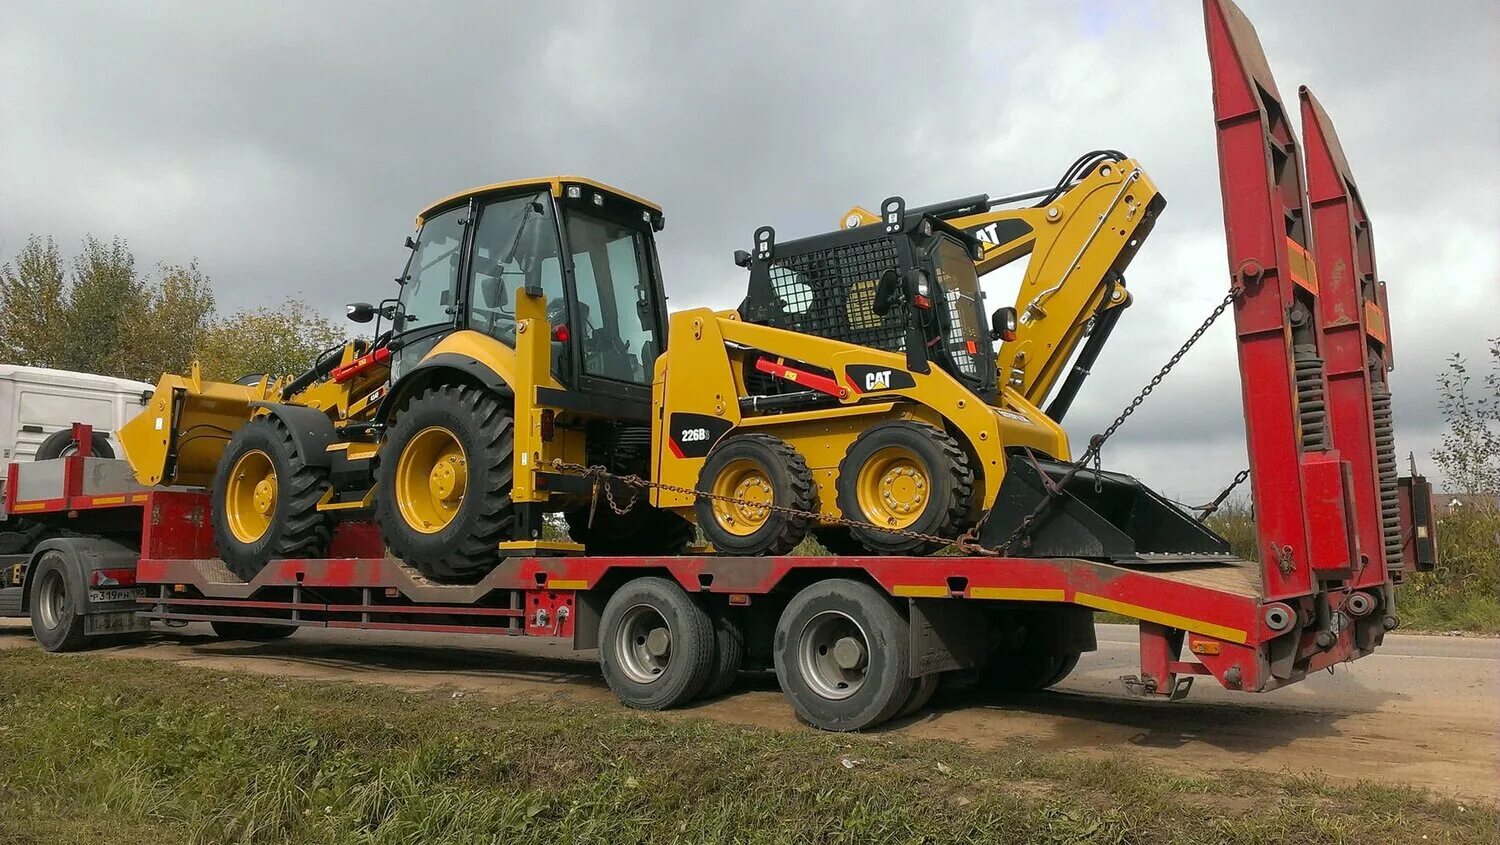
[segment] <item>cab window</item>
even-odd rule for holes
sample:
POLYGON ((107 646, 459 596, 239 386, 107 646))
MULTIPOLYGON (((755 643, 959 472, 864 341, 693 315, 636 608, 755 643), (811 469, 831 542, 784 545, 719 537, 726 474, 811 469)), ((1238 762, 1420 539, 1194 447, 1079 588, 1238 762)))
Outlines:
POLYGON ((517 290, 531 283, 539 283, 546 297, 549 311, 564 315, 566 307, 561 274, 559 270, 557 241, 547 194, 539 193, 492 201, 481 208, 476 231, 470 283, 469 326, 512 346, 515 341, 515 299, 517 290))
POLYGON ((408 262, 399 296, 401 310, 395 332, 405 333, 452 324, 453 308, 464 227, 462 221, 468 210, 467 206, 460 206, 426 220, 418 235, 417 244, 408 262))
POLYGON ((577 291, 573 328, 580 337, 583 356, 583 371, 590 375, 639 384, 650 383, 654 361, 660 349, 654 293, 645 234, 632 228, 575 212, 569 215, 568 233, 577 291))

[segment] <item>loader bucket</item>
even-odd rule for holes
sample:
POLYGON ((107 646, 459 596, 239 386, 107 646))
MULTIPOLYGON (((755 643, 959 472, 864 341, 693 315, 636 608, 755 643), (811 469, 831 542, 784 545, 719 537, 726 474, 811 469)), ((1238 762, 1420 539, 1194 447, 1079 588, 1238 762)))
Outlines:
POLYGON ((196 364, 188 376, 168 374, 162 376, 145 410, 120 428, 118 435, 139 483, 151 485, 207 486, 212 480, 219 459, 229 439, 251 419, 254 410, 251 403, 265 401, 271 396, 273 385, 265 380, 249 385, 233 384, 203 380, 196 364))
MULTIPOLYGON (((1017 541, 1008 554, 1020 557, 1071 557, 1141 562, 1143 555, 1229 555, 1229 544, 1184 511, 1127 474, 1081 470, 1068 480, 1054 500, 1039 514, 1030 533, 1029 545, 1017 541)), ((1046 498, 1049 488, 1061 483, 1073 465, 1012 452, 993 511, 980 530, 980 543, 994 549, 1007 542, 1020 524, 1046 498)))

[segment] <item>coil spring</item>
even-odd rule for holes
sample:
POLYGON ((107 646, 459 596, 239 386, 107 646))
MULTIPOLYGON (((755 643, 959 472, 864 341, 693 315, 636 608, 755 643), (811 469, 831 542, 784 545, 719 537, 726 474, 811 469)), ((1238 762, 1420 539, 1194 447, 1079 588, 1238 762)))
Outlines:
POLYGON ((1402 566, 1403 548, 1399 500, 1397 459, 1394 447, 1394 429, 1391 402, 1391 395, 1387 386, 1379 382, 1372 382, 1371 389, 1380 502, 1382 532, 1387 568, 1398 568, 1402 566))
POLYGON ((1327 407, 1325 398, 1324 361, 1318 357, 1314 346, 1298 344, 1293 348, 1296 386, 1302 448, 1307 451, 1323 451, 1329 448, 1327 425, 1327 407))

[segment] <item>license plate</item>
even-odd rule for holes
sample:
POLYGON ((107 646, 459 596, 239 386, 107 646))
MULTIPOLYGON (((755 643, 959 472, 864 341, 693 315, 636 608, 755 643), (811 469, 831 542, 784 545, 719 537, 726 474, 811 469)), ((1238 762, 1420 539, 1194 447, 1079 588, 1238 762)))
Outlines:
POLYGON ((107 588, 103 589, 90 589, 88 595, 90 603, 103 603, 129 601, 134 602, 138 597, 142 597, 145 593, 144 589, 136 588, 107 588))
POLYGON ((123 611, 119 612, 92 614, 85 616, 85 635, 106 634, 145 631, 150 629, 149 620, 137 616, 134 611, 123 611))

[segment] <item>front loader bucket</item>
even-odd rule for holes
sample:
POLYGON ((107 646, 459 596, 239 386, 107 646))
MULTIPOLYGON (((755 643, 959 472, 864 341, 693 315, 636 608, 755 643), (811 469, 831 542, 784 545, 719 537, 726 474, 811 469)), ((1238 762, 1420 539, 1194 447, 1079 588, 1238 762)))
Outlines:
MULTIPOLYGON (((1028 545, 1018 540, 1007 553, 1019 557, 1071 557, 1117 560, 1139 560, 1142 555, 1229 555, 1229 543, 1131 476, 1118 473, 1079 470, 1035 520, 1028 545)), ((1049 488, 1061 483, 1073 465, 1021 454, 1012 454, 993 510, 983 525, 978 541, 988 548, 998 548, 1008 540, 1025 518, 1045 499, 1049 488)))
POLYGON ((120 428, 119 437, 139 483, 150 485, 206 486, 211 482, 221 455, 229 439, 252 418, 252 403, 269 400, 272 385, 265 380, 249 385, 204 381, 196 365, 188 376, 168 374, 162 376, 145 410, 120 428))

